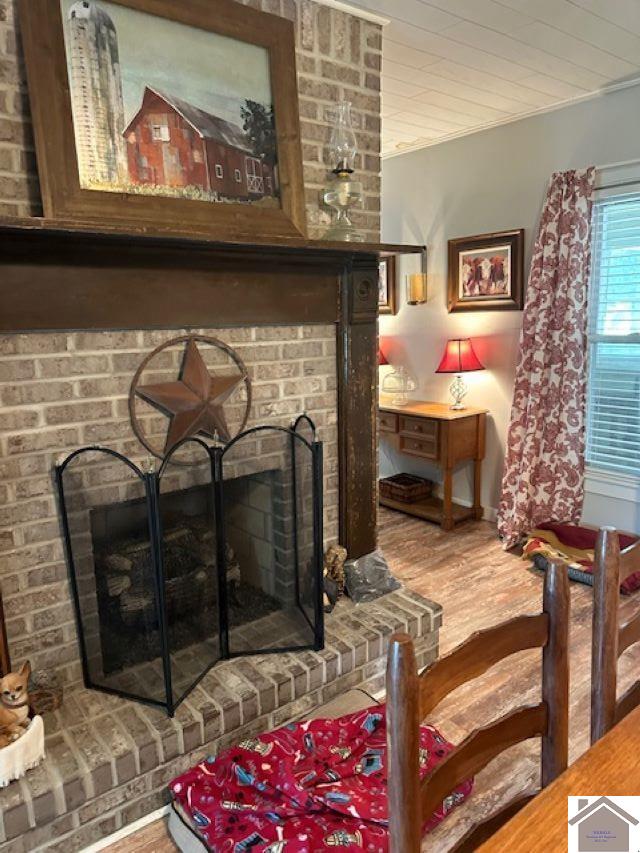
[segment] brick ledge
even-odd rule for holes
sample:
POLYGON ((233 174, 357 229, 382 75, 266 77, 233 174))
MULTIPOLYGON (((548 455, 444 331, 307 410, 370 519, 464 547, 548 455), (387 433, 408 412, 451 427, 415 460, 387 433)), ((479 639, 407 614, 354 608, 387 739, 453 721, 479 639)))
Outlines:
POLYGON ((404 588, 370 603, 357 606, 344 598, 326 620, 326 648, 322 651, 256 656, 224 662, 213 668, 177 711, 173 720, 156 709, 82 688, 66 696, 62 709, 45 717, 47 759, 23 779, 0 792, 0 852, 76 851, 153 811, 168 801, 166 786, 169 780, 209 754, 217 752, 237 741, 306 715, 338 694, 358 685, 372 692, 383 688, 388 636, 396 630, 408 631, 415 639, 419 665, 424 666, 437 656, 442 607, 404 588))

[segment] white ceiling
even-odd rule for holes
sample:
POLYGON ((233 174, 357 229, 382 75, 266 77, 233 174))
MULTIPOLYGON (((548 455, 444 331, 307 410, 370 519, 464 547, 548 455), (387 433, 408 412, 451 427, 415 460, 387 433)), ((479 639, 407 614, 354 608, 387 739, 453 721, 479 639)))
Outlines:
POLYGON ((640 80, 640 0, 349 0, 348 5, 380 15, 389 20, 383 31, 383 153, 387 156, 425 146, 587 96, 603 89, 640 80))

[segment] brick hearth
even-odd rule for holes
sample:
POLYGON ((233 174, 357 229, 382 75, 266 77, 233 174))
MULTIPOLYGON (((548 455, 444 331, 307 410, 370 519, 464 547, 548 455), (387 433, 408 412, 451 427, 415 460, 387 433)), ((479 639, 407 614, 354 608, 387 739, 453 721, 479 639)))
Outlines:
POLYGON ((67 695, 61 709, 45 716, 47 760, 21 780, 0 792, 1 850, 13 853, 32 853, 42 850, 72 853, 149 813, 168 802, 167 781, 203 758, 249 736, 311 714, 313 709, 344 691, 361 685, 373 693, 383 688, 388 636, 395 630, 405 630, 415 637, 419 667, 427 664, 437 657, 441 607, 403 588, 367 605, 356 605, 344 598, 326 621, 326 646, 323 651, 249 657, 225 662, 213 668, 179 708, 173 719, 154 709, 93 691, 78 689, 67 695))

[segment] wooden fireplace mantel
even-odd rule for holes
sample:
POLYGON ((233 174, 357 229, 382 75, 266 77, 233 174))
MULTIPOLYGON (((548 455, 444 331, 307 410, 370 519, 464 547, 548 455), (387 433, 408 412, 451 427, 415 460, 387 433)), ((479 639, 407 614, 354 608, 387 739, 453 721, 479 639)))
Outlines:
POLYGON ((107 237, 112 236, 124 237, 132 241, 161 240, 170 243, 187 243, 221 247, 225 246, 242 248, 249 251, 265 247, 275 250, 317 250, 325 254, 333 253, 346 254, 364 254, 373 253, 383 256, 424 252, 425 246, 416 244, 396 244, 361 242, 330 241, 300 237, 282 237, 277 240, 261 239, 258 234, 251 244, 245 240, 235 240, 217 241, 208 234, 186 230, 182 231, 179 226, 171 229, 153 228, 145 225, 135 229, 102 223, 87 222, 83 223, 74 220, 39 217, 0 217, 0 230, 11 230, 25 232, 68 234, 81 234, 107 237))
POLYGON ((107 227, 54 220, 0 218, 0 334, 41 331, 224 327, 251 325, 335 323, 337 332, 338 417, 340 468, 340 539, 354 559, 376 548, 376 459, 378 260, 387 255, 424 252, 424 247, 375 244, 332 243, 292 239, 285 242, 224 243, 193 235, 144 230, 124 232, 107 227))
POLYGON ((0 332, 88 329, 181 328, 186 326, 326 322, 337 319, 337 281, 342 272, 359 267, 373 268, 379 258, 393 254, 422 252, 425 247, 356 243, 331 243, 293 239, 276 243, 250 243, 218 242, 192 235, 145 230, 134 232, 56 220, 0 218, 0 332))

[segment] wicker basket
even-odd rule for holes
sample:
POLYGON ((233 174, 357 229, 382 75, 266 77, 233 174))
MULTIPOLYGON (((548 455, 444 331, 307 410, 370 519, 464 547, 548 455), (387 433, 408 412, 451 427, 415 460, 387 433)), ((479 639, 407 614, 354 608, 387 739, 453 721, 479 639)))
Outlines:
POLYGON ((401 473, 379 480, 380 496, 396 501, 408 503, 412 503, 430 496, 433 490, 433 482, 424 478, 414 475, 406 473, 401 473))
POLYGON ((37 670, 32 673, 29 680, 28 695, 29 693, 29 703, 33 712, 40 715, 46 712, 55 710, 61 706, 63 698, 63 688, 62 683, 58 675, 49 670, 37 670))

